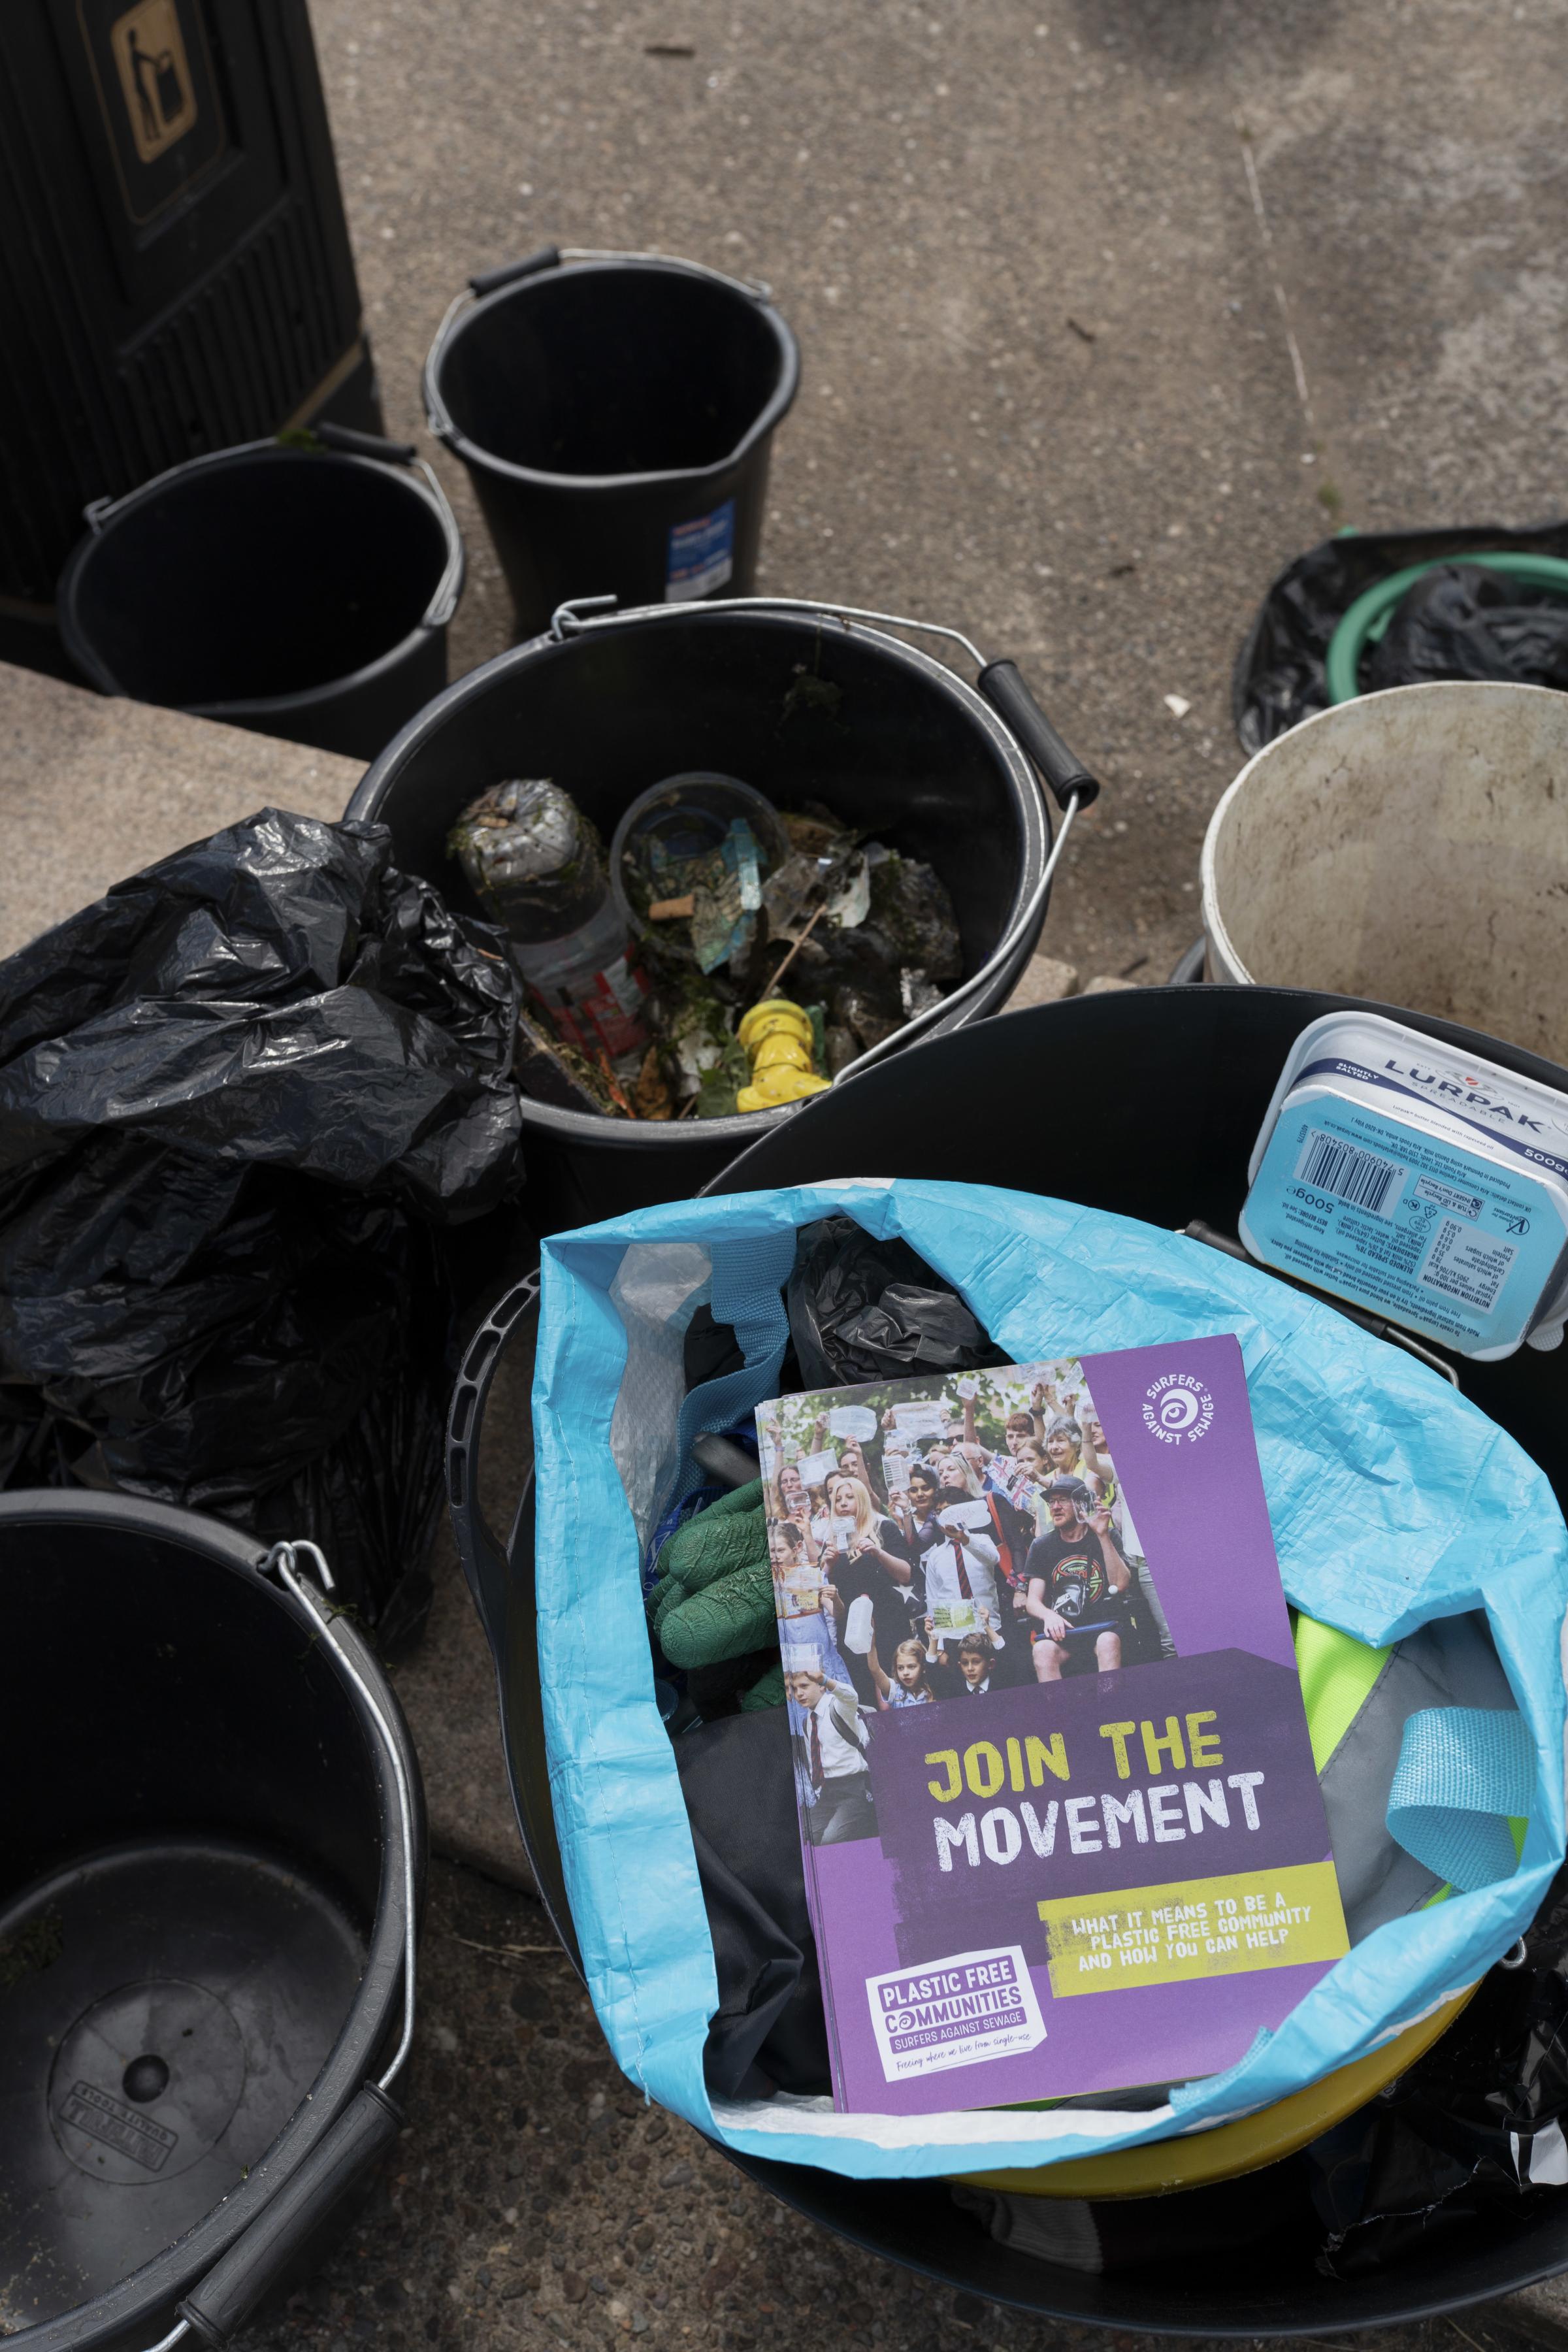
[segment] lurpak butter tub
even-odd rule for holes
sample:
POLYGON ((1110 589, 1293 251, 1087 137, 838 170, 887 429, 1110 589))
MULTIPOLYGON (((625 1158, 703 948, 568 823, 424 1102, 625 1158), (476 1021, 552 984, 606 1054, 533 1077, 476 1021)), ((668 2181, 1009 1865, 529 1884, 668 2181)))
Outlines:
POLYGON ((1238 1226, 1243 1243, 1259 1262, 1372 1310, 1459 1354, 1487 1361, 1511 1355, 1523 1340, 1541 1349, 1560 1345, 1568 1311, 1568 1097, 1378 1015, 1352 1013, 1328 1014, 1302 1031, 1287 1061, 1249 1162, 1249 1192, 1238 1226))

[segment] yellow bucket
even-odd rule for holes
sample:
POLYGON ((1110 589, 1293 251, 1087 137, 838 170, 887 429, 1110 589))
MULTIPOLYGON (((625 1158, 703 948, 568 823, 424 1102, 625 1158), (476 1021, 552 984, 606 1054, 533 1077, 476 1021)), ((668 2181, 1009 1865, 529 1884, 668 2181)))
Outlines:
POLYGON ((1422 2055, 1457 2019, 1477 1988, 1471 1986, 1371 2053, 1254 2114, 1207 2130, 1041 2168, 958 2176, 965 2185, 1016 2196, 1069 2199, 1148 2198, 1209 2185, 1260 2168, 1289 2156, 1363 2106, 1422 2055))

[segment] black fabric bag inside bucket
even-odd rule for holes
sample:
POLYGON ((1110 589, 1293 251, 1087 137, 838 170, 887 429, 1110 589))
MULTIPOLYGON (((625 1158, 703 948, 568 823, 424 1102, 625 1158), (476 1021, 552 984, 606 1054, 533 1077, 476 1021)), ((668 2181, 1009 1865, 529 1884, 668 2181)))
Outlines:
POLYGON ((704 2074, 711 2096, 763 2097, 779 2089, 796 2094, 826 2094, 830 2088, 830 2065, 822 1994, 806 1900, 790 1746, 775 1709, 726 1716, 687 1731, 674 1744, 714 1949, 720 1999, 704 2049, 704 2074), (734 1802, 737 1787, 748 1792, 743 1806, 734 1802))

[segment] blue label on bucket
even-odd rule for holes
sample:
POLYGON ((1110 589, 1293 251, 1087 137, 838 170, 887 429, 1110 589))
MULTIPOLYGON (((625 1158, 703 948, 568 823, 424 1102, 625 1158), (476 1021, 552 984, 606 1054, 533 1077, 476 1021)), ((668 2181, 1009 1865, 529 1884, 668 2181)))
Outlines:
POLYGON ((729 581, 732 575, 735 516, 735 499, 730 499, 706 516, 670 527, 668 538, 665 602, 688 601, 703 597, 729 581))

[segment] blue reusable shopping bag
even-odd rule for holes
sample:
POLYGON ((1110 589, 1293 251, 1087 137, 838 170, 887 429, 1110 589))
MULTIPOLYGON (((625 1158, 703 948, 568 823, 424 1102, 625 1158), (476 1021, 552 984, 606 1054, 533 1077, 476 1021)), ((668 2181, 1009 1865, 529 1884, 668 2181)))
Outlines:
MULTIPOLYGON (((952 1183, 861 1180, 660 1205, 545 1242, 535 1397, 538 1646, 554 1815, 574 1923, 596 2011, 621 2067, 654 2098, 735 2149, 863 2178, 927 2176, 1043 2164, 1211 2126, 1274 2102, 1386 2042, 1483 1974, 1527 1928, 1564 1853, 1563 1629, 1568 1604, 1568 1534, 1547 1480, 1515 1443, 1428 1368, 1254 1267, 1131 1220, 1034 1195, 952 1183), (783 1337, 775 1301, 799 1228, 840 1211, 878 1238, 903 1238, 956 1289, 1011 1361, 1131 1348, 1228 1330, 1240 1341, 1280 1570, 1291 1603, 1372 1645, 1399 1641, 1430 1621, 1483 1610, 1526 1727, 1517 1753, 1535 1764, 1522 1853, 1510 1874, 1374 1929, 1228 2073, 1178 2090, 1156 2110, 972 2111, 909 2118, 835 2113, 825 2096, 710 2102, 701 2056, 718 1984, 696 1862, 672 1751, 656 1706, 639 1576, 643 1546, 661 1513, 692 1479, 687 1448, 699 1427, 721 1425, 772 1391, 783 1337), (707 1301, 740 1334, 750 1368, 683 1410, 682 1335, 698 1304, 707 1301)), ((1398 1799, 1429 1839, 1455 1838, 1465 1797, 1412 1758, 1398 1799)))

